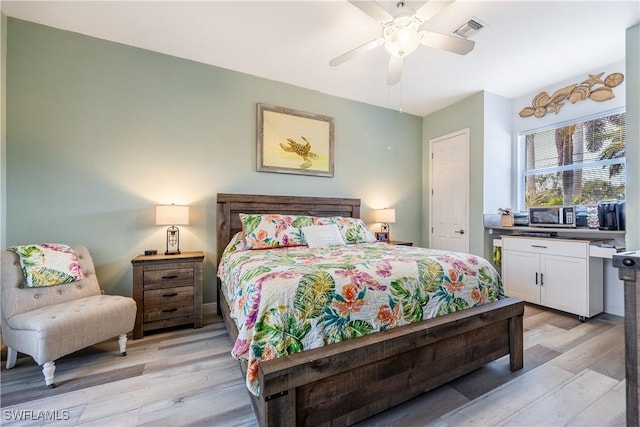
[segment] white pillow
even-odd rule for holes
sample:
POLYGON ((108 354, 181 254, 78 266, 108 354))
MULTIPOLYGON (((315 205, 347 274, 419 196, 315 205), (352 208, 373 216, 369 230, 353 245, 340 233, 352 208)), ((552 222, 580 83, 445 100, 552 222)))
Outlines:
POLYGON ((307 242, 308 248, 324 248, 334 246, 342 246, 346 245, 338 227, 337 224, 324 225, 306 226, 301 228, 307 242))

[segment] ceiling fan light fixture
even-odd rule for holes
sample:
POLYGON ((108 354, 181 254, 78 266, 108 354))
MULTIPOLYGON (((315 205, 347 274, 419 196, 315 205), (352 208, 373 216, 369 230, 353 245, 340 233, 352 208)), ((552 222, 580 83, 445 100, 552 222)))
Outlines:
POLYGON ((418 25, 411 15, 397 18, 384 28, 383 33, 385 44, 385 48, 387 52, 394 56, 403 57, 413 52, 418 47, 425 32, 423 31, 418 32, 418 25))
POLYGON ((395 0, 397 10, 392 14, 376 1, 346 0, 350 3, 377 21, 382 24, 382 36, 348 51, 329 61, 330 66, 339 65, 357 56, 365 53, 383 44, 389 55, 389 61, 387 81, 388 85, 395 85, 400 81, 404 57, 410 54, 421 45, 442 50, 461 55, 465 55, 473 50, 475 42, 471 40, 467 40, 460 36, 445 34, 429 30, 420 30, 423 24, 432 19, 451 3, 456 0, 430 0, 426 2, 415 11, 405 7, 405 0, 395 0))

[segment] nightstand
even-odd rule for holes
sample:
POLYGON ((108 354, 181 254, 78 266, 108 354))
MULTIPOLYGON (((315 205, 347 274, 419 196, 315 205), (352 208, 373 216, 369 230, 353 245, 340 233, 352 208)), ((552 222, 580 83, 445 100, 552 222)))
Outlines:
POLYGON ((413 246, 413 242, 404 241, 392 240, 388 242, 390 243, 389 244, 397 245, 412 246, 413 246))
POLYGON ((200 252, 184 252, 176 255, 140 255, 132 259, 133 271, 133 296, 137 305, 137 312, 133 335, 133 339, 138 339, 143 337, 145 331, 186 324, 193 324, 194 328, 201 328, 203 323, 202 312, 203 264, 204 254, 200 252))

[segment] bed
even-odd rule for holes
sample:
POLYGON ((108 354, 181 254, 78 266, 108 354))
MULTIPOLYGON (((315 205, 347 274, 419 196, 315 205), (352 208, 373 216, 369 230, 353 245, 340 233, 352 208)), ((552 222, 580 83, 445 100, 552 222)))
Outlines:
MULTIPOLYGON (((350 425, 455 379, 505 355, 509 355, 511 370, 517 370, 523 367, 523 302, 510 298, 503 298, 496 301, 422 321, 397 327, 270 360, 264 360, 255 365, 258 395, 249 392, 258 421, 262 426, 303 425, 350 425)), ((360 218, 360 199, 230 194, 217 194, 217 253, 218 265, 229 242, 243 229, 239 214, 278 214, 360 218)), ((242 334, 231 315, 231 307, 223 294, 222 283, 218 280, 218 309, 234 342, 242 334)), ((249 363, 242 361, 240 365, 246 376, 249 363)))

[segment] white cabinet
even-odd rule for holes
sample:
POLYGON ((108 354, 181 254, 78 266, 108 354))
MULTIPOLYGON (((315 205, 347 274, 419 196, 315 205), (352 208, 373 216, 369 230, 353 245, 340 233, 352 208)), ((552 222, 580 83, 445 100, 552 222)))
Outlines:
POLYGON ((601 258, 589 258, 589 241, 503 236, 503 249, 502 272, 506 295, 516 297, 532 303, 578 315, 580 318, 591 317, 603 311, 603 283, 602 262, 601 258))

